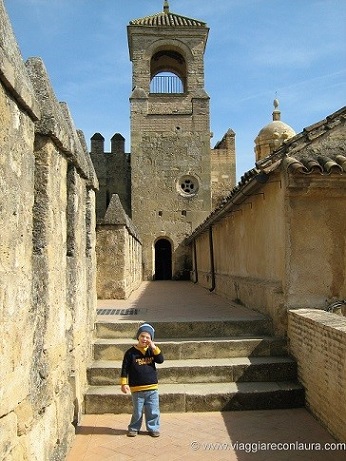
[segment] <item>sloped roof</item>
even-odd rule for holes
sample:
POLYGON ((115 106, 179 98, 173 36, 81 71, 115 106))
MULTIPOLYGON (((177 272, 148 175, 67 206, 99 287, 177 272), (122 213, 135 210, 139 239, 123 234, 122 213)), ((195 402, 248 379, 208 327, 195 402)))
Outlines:
POLYGON ((117 193, 112 195, 109 205, 108 205, 104 219, 98 224, 100 225, 107 226, 111 225, 112 226, 125 226, 128 230, 130 234, 140 242, 141 241, 137 230, 131 219, 128 217, 123 207, 120 199, 117 193))
POLYGON ((156 14, 132 20, 128 23, 131 25, 138 26, 165 27, 206 27, 206 23, 192 18, 190 18, 173 13, 169 12, 169 9, 164 8, 164 11, 156 14))
POLYGON ((256 163, 256 167, 263 172, 272 171, 277 168, 282 164, 291 172, 297 172, 305 174, 317 173, 324 174, 329 174, 336 173, 341 174, 346 173, 346 146, 338 142, 325 142, 316 146, 312 143, 319 138, 322 140, 329 131, 346 121, 346 106, 336 112, 328 116, 323 120, 303 129, 303 131, 291 138, 276 151, 256 163))
POLYGON ((339 175, 346 174, 346 141, 344 136, 343 143, 340 139, 334 143, 325 142, 318 150, 313 146, 312 142, 317 139, 321 138, 334 128, 346 122, 346 106, 336 112, 328 116, 323 120, 306 128, 300 133, 286 141, 278 150, 257 162, 255 167, 244 174, 237 185, 210 214, 193 232, 186 240, 188 244, 198 235, 208 229, 213 223, 217 221, 235 205, 239 204, 262 187, 269 180, 269 175, 283 167, 291 173, 298 173, 307 174, 318 173, 322 175, 338 174, 339 175))

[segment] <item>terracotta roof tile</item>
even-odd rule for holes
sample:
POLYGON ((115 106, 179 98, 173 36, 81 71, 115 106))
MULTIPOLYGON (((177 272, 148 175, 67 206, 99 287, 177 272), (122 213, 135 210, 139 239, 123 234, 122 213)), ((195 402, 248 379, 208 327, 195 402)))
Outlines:
POLYGON ((305 157, 300 160, 294 157, 287 157, 283 160, 283 164, 285 168, 286 166, 288 172, 297 172, 305 174, 317 173, 322 174, 326 174, 328 175, 334 173, 341 174, 346 173, 346 157, 339 155, 334 159, 330 158, 331 157, 321 155, 316 157, 305 157))
POLYGON ((156 14, 133 20, 130 21, 129 25, 140 26, 163 27, 206 27, 206 23, 198 20, 186 17, 172 13, 161 12, 156 14))

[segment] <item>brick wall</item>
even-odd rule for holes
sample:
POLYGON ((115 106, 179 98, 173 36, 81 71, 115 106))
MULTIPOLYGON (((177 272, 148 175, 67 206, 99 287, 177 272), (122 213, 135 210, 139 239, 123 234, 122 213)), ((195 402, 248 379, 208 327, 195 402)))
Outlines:
POLYGON ((288 335, 290 352, 298 362, 298 376, 300 381, 306 389, 306 405, 311 411, 327 428, 336 438, 342 441, 346 440, 346 342, 346 321, 344 317, 318 310, 310 309, 290 310, 288 317, 288 335))

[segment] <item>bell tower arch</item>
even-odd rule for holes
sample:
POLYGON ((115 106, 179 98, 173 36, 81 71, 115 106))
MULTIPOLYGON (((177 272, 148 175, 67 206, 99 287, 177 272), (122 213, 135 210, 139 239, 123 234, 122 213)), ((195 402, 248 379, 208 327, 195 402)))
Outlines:
POLYGON ((177 279, 187 269, 183 266, 188 258, 183 243, 186 236, 205 219, 211 210, 211 162, 209 97, 204 88, 204 55, 209 30, 206 23, 170 12, 168 1, 164 1, 163 12, 130 21, 128 28, 128 42, 130 58, 132 63, 132 92, 130 98, 131 136, 131 187, 132 219, 142 239, 144 255, 144 277, 149 280, 154 277, 155 269, 154 243, 164 235, 172 242, 172 278, 177 279))

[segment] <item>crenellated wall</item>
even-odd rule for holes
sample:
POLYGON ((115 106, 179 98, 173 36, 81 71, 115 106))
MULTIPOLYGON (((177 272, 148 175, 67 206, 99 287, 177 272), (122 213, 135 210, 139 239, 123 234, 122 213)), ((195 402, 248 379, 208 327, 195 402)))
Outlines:
POLYGON ((86 385, 86 368, 90 362, 90 346, 96 312, 95 191, 98 185, 82 133, 76 131, 66 104, 60 104, 56 98, 43 63, 39 58, 32 58, 24 65, 3 4, 0 0, 0 223, 1 229, 0 252, 0 458, 9 461, 33 461, 64 460, 74 435, 74 423, 79 419, 86 385))
POLYGON ((90 156, 98 178, 99 184, 99 189, 96 194, 96 212, 97 222, 101 222, 104 218, 113 194, 117 194, 127 215, 131 218, 131 175, 130 154, 125 152, 125 140, 120 133, 116 133, 111 140, 111 152, 105 152, 104 143, 105 141, 101 133, 95 133, 91 139, 91 147, 90 156))

